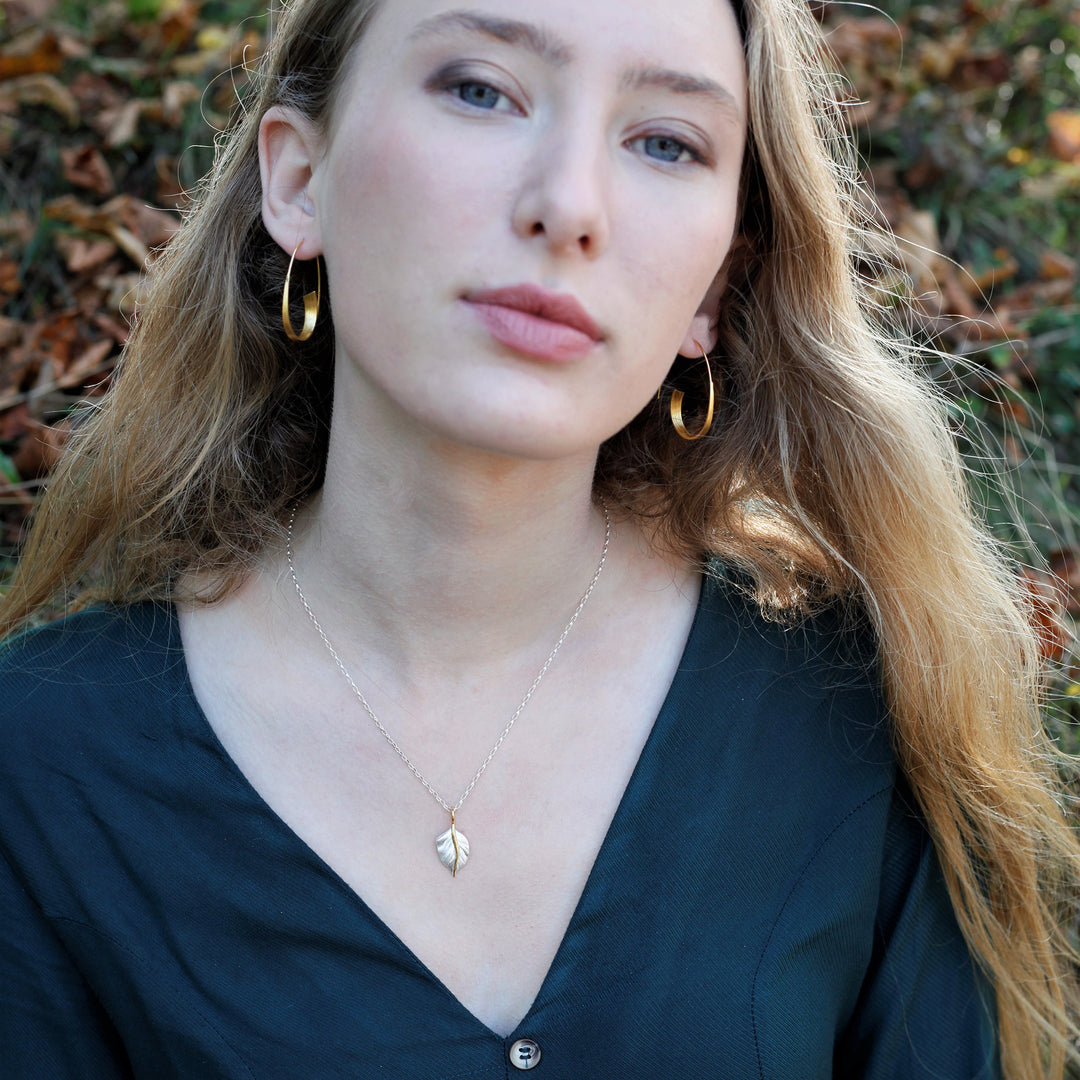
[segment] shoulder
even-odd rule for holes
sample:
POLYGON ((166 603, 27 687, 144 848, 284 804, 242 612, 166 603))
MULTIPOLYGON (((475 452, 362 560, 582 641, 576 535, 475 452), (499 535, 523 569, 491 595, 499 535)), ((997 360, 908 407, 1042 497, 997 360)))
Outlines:
POLYGON ((80 759, 101 760, 108 744, 132 743, 130 736, 160 728, 161 715, 182 692, 184 665, 178 630, 171 609, 150 604, 118 608, 89 609, 15 636, 0 644, 0 774, 14 786, 30 785, 41 771, 66 772, 80 759))
POLYGON ((733 573, 718 572, 705 581, 698 618, 684 663, 695 672, 699 685, 738 707, 744 723, 752 716, 759 722, 771 756, 786 757, 785 745, 805 754, 812 745, 827 754, 871 760, 889 768, 893 767, 890 718, 882 687, 876 637, 868 618, 856 603, 840 598, 808 614, 767 618, 740 578, 733 573))
POLYGON ((72 706, 132 692, 147 679, 159 676, 164 667, 178 659, 179 639, 171 609, 149 604, 118 608, 96 608, 70 615, 42 627, 23 632, 0 643, 0 686, 4 690, 0 715, 6 719, 32 708, 37 713, 69 712, 72 706))
POLYGON ((735 631, 737 644, 748 663, 765 664, 778 670, 797 670, 802 675, 834 685, 846 681, 877 682, 877 643, 872 625, 863 607, 852 597, 840 596, 818 604, 808 611, 780 611, 767 615, 753 596, 750 581, 739 570, 713 563, 703 585, 701 609, 714 627, 726 627, 721 633, 735 631))
POLYGON ((190 697, 178 631, 171 608, 147 604, 120 608, 89 609, 12 638, 0 645, 0 849, 43 897, 52 897, 57 867, 80 865, 107 858, 109 830, 131 829, 146 809, 145 793, 165 794, 178 767, 174 748, 190 743, 190 697))

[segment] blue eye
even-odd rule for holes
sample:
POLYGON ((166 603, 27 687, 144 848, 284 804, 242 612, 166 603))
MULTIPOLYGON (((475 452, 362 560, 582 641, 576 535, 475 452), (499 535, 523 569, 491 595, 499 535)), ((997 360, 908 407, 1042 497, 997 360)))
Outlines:
POLYGON ((484 83, 476 81, 464 81, 455 85, 453 89, 457 96, 466 103, 478 108, 491 110, 496 108, 500 100, 504 95, 499 91, 484 83))
POLYGON ((691 160, 698 160, 698 156, 688 147, 680 141, 669 136, 646 136, 642 141, 644 150, 647 155, 661 161, 674 163, 680 161, 685 153, 689 155, 691 160))

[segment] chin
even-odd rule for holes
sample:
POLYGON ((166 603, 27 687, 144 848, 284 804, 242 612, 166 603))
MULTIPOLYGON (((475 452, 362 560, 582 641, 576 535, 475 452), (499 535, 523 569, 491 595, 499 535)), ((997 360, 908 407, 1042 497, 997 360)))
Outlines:
POLYGON ((429 423, 429 429, 439 443, 448 448, 455 447, 465 451, 476 451, 509 459, 538 462, 593 459, 605 436, 579 430, 571 430, 560 420, 547 424, 534 413, 526 418, 489 415, 485 422, 475 422, 462 426, 459 416, 456 423, 429 423))

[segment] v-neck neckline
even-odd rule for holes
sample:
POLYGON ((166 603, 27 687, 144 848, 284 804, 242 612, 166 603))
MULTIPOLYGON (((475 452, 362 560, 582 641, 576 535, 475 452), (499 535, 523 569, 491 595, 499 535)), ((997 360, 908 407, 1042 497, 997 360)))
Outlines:
POLYGON ((525 1014, 510 1033, 503 1037, 478 1018, 338 872, 296 832, 266 800, 227 751, 197 700, 184 653, 176 605, 170 605, 170 646, 176 649, 181 661, 173 670, 180 684, 179 691, 198 733, 210 746, 236 786, 273 823, 273 827, 328 877, 393 949, 435 985, 464 1019, 501 1043, 510 1042, 529 1027, 530 1020, 542 1004, 558 969, 566 962, 565 955, 598 878, 605 873, 604 865, 614 857, 611 852, 621 832, 621 820, 629 814, 644 770, 676 718, 674 704, 689 669, 687 658, 695 653, 701 633, 707 593, 714 587, 711 574, 699 577, 699 591, 693 619, 667 692, 612 816, 570 918, 541 983, 525 1014))

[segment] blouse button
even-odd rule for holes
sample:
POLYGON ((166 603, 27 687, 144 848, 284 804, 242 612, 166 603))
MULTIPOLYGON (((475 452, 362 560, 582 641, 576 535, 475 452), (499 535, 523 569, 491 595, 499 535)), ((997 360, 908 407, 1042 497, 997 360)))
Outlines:
POLYGON ((541 1050, 537 1043, 529 1039, 519 1039, 512 1044, 509 1050, 510 1063, 519 1070, 528 1070, 534 1068, 539 1062, 541 1058, 541 1050))

